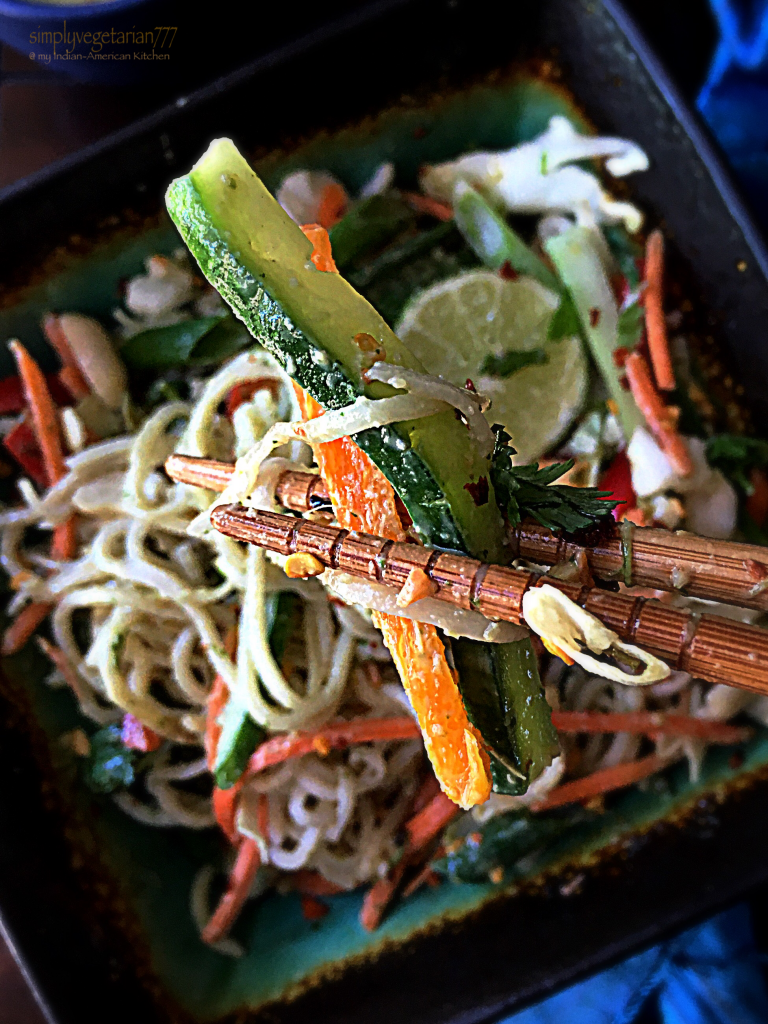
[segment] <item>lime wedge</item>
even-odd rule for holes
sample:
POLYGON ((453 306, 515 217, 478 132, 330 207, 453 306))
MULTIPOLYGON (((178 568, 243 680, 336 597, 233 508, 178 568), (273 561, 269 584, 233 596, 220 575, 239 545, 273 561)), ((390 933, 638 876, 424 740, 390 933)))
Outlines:
POLYGON ((437 284, 418 294, 407 307, 395 333, 430 372, 462 387, 470 377, 478 391, 493 401, 486 418, 492 423, 501 423, 509 433, 518 452, 515 462, 530 462, 545 454, 565 433, 582 406, 587 387, 587 363, 578 337, 548 343, 546 331, 560 298, 528 276, 510 282, 489 271, 471 271, 437 284), (506 378, 481 374, 481 368, 490 355, 499 357, 511 351, 522 352, 543 349, 547 356, 544 364, 525 366, 506 378))

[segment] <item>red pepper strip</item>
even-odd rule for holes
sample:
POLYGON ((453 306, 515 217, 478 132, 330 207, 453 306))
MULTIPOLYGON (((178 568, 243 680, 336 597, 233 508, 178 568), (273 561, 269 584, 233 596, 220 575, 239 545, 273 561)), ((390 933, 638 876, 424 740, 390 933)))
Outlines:
POLYGON ((26 420, 22 420, 3 438, 3 445, 21 467, 26 475, 32 479, 39 487, 45 488, 49 485, 44 464, 34 432, 26 420))
MULTIPOLYGON (((22 412, 26 406, 26 402, 20 377, 16 375, 0 379, 0 415, 9 415, 22 412)), ((68 390, 63 387, 56 374, 46 374, 46 382, 53 398, 60 405, 65 405, 71 403, 72 397, 68 390)))
POLYGON ((536 812, 548 810, 576 802, 584 801, 614 790, 629 786, 659 771, 671 762, 653 754, 641 759, 600 770, 582 778, 568 782, 552 790, 542 802, 533 805, 530 809, 536 812))
POLYGON ((123 719, 121 734, 122 743, 127 748, 146 753, 158 750, 162 743, 162 737, 155 732, 130 713, 126 713, 123 719))
POLYGON ((439 220, 446 222, 454 219, 454 215, 451 206, 427 196, 422 195, 418 193, 404 192, 403 197, 407 202, 409 206, 417 212, 427 214, 432 216, 439 220))
POLYGON ((459 809, 444 793, 440 792, 433 798, 429 804, 409 819, 404 826, 409 838, 411 851, 417 851, 422 849, 435 839, 458 813, 459 809))
POLYGON ((357 743, 413 739, 421 736, 418 724, 408 716, 396 716, 391 718, 369 719, 357 719, 335 723, 312 732, 299 732, 272 737, 260 745, 250 759, 247 774, 251 775, 287 760, 313 752, 325 755, 332 749, 342 749, 357 743))
POLYGON ((611 492, 611 500, 623 502, 612 510, 613 517, 617 522, 628 512, 637 506, 637 497, 632 485, 631 470, 631 465, 624 450, 617 454, 600 478, 598 484, 599 490, 611 492))
POLYGON ((233 387, 227 396, 225 403, 227 417, 230 419, 239 406, 252 399, 254 394, 261 390, 269 390, 275 400, 279 398, 280 383, 274 378, 265 377, 239 383, 233 387))
POLYGON ((51 611, 55 605, 49 603, 33 602, 24 607, 9 626, 4 634, 0 653, 5 656, 15 654, 23 648, 38 627, 51 611))
POLYGON ((552 723, 560 732, 603 733, 624 732, 658 737, 664 735, 688 736, 707 740, 712 743, 735 744, 749 739, 752 734, 751 728, 734 726, 723 722, 689 716, 654 712, 605 713, 586 711, 552 711, 552 723))
POLYGON ((229 878, 227 887, 216 909, 202 932, 202 940, 209 944, 215 944, 225 937, 234 923, 248 898, 251 887, 261 862, 259 847, 255 840, 245 837, 239 847, 235 863, 229 878))
POLYGON ((313 896, 305 894, 301 896, 302 915, 306 921, 317 921, 322 919, 331 911, 329 906, 313 896))

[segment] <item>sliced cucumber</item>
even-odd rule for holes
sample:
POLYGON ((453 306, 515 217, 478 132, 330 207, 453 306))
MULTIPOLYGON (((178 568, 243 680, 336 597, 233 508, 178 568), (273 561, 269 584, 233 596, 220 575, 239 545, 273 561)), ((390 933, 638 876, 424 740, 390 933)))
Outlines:
MULTIPOLYGON (((223 790, 229 788, 239 780, 246 769, 250 757, 265 737, 265 730, 251 718, 246 708, 232 693, 219 719, 222 730, 217 747, 213 773, 216 785, 223 790)), ((296 594, 287 590, 271 595, 267 610, 270 648, 276 661, 282 664, 290 637, 299 624, 301 608, 301 598, 296 594)))
MULTIPOLYGON (((204 273, 259 342, 279 360, 289 375, 327 409, 337 409, 352 403, 360 393, 375 398, 395 393, 385 384, 363 382, 366 355, 353 341, 360 332, 371 335, 385 351, 387 361, 423 372, 424 368, 406 349, 374 308, 339 275, 318 271, 311 262, 312 247, 297 225, 289 218, 229 140, 217 140, 190 173, 172 183, 166 196, 169 211, 204 273)), ((465 550, 494 562, 505 558, 503 523, 490 489, 488 501, 478 506, 464 485, 489 478, 489 460, 477 450, 463 424, 450 411, 388 428, 366 430, 354 438, 396 488, 419 532, 428 544, 465 550)))

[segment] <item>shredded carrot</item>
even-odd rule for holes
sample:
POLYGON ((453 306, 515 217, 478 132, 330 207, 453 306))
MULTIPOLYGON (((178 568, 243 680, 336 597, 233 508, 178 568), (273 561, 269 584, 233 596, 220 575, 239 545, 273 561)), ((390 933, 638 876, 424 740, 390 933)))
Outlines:
POLYGON ((749 739, 753 732, 750 728, 736 726, 723 722, 683 715, 644 711, 628 712, 552 711, 552 722, 556 729, 561 732, 602 733, 624 732, 654 737, 664 735, 688 736, 707 740, 712 743, 735 744, 749 739))
POLYGON ((74 558, 77 551, 77 532, 78 520, 77 515, 74 514, 54 528, 51 545, 51 557, 59 560, 70 560, 74 558))
POLYGON ((320 224, 306 224, 301 226, 301 230, 313 245, 313 251, 310 259, 318 270, 333 273, 338 273, 332 253, 330 240, 327 229, 320 224))
POLYGON ((292 872, 290 880, 292 887, 295 891, 303 895, 318 897, 335 895, 347 891, 342 887, 330 881, 317 871, 306 869, 302 869, 292 872))
POLYGON ((454 216, 451 206, 427 196, 418 193, 406 192, 403 195, 409 205, 417 212, 426 214, 434 217, 439 220, 446 222, 452 220, 454 216))
POLYGON ((9 343, 9 347, 15 358, 32 418, 35 433, 43 458, 49 485, 57 483, 67 472, 62 449, 60 427, 57 410, 49 391, 45 378, 38 365, 19 341, 14 340, 9 343))
POLYGON ((669 345, 663 307, 664 240, 661 232, 657 229, 650 233, 647 241, 645 257, 645 280, 646 286, 644 294, 645 318, 648 347, 655 378, 658 388, 663 391, 673 391, 676 385, 669 345))
MULTIPOLYGON (((490 761, 477 732, 469 722, 442 640, 434 626, 382 613, 375 613, 374 619, 392 656, 417 717, 427 752, 441 786, 454 802, 465 808, 484 802, 491 793, 490 761)), ((406 538, 397 510, 394 491, 384 475, 349 437, 317 445, 316 457, 340 526, 399 541, 406 538)), ((323 413, 322 407, 307 394, 296 388, 304 419, 311 419, 323 413)))
POLYGON ((330 911, 330 907, 325 903, 313 896, 306 894, 302 894, 300 899, 303 918, 308 921, 318 921, 324 918, 330 911))
POLYGON ((653 754, 641 759, 603 769, 581 778, 566 783, 552 790, 543 801, 532 806, 532 810, 538 812, 551 809, 572 803, 585 801, 611 791, 629 786, 653 774, 667 766, 671 762, 653 754))
POLYGON ((417 723, 409 716, 402 715, 389 718, 369 719, 360 718, 331 724, 314 731, 289 733, 271 737, 260 745, 251 757, 247 772, 251 775, 285 761, 318 751, 318 746, 327 754, 333 749, 343 749, 357 743, 413 739, 420 735, 417 723))
POLYGON ((437 591, 437 586, 421 568, 412 568, 395 601, 399 607, 407 607, 424 598, 433 596, 437 591))
POLYGON ((60 358, 62 365, 62 370, 59 374, 60 380, 75 399, 81 399, 87 397, 90 393, 90 388, 73 353, 62 327, 58 316, 50 313, 44 317, 42 324, 43 330, 48 341, 60 358))
POLYGON ((429 803, 406 822, 405 826, 410 842, 411 850, 421 850, 437 837, 440 833, 458 813, 458 807, 443 793, 438 793, 429 803))
POLYGON ((379 926, 388 906, 392 901, 407 869, 410 865, 410 859, 407 851, 403 851, 400 860, 390 870, 386 877, 378 879, 371 887, 365 895, 360 913, 360 922, 367 931, 373 931, 379 926))
POLYGON ((649 427, 677 473, 681 476, 689 476, 693 470, 693 465, 687 444, 678 431, 675 416, 666 405, 654 385, 648 364, 641 353, 634 351, 626 359, 625 370, 632 394, 649 427))
POLYGON ((212 798, 214 817, 222 832, 233 845, 237 845, 242 838, 236 827, 236 820, 240 797, 243 786, 243 779, 228 789, 214 788, 212 798))
POLYGON ((229 689, 222 677, 217 675, 214 680, 208 698, 206 710, 206 722, 204 742, 208 767, 212 770, 214 765, 222 728, 218 721, 220 715, 226 705, 229 698, 229 689))
POLYGON ((55 605, 45 602, 31 602, 24 607, 9 626, 4 634, 0 653, 5 656, 15 654, 24 647, 38 627, 52 610, 55 605))
POLYGON ((425 777, 414 797, 410 811, 411 816, 415 815, 424 808, 441 792, 439 783, 432 772, 430 770, 425 777))
POLYGON ((88 699, 88 690, 85 684, 63 651, 42 637, 37 637, 37 643, 39 647, 60 672, 67 684, 81 703, 88 699))
MULTIPOLYGON (((228 881, 227 887, 216 909, 202 932, 202 941, 213 945, 225 937, 234 923, 248 898, 251 887, 261 862, 259 847, 256 841, 246 837, 240 844, 234 865, 228 881)), ((261 795, 266 800, 266 795, 261 795)))
POLYGON ((575 663, 573 658, 572 658, 558 646, 551 641, 543 637, 541 638, 542 642, 547 651, 551 654, 561 659, 567 666, 571 666, 575 663))
POLYGON ((406 900, 425 884, 432 888, 439 886, 442 880, 432 867, 431 864, 426 864, 408 883, 404 888, 402 892, 402 898, 406 900))
POLYGON ((340 183, 332 182, 325 186, 321 194, 317 215, 318 222, 325 229, 330 229, 340 220, 346 211, 349 201, 348 196, 344 188, 340 183))

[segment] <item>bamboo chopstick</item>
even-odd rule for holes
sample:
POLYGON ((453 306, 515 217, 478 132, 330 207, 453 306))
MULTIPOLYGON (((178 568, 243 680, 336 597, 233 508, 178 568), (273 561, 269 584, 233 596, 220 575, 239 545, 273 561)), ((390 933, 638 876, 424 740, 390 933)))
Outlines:
MULTIPOLYGON (((742 543, 713 540, 686 533, 650 528, 635 528, 633 532, 630 581, 634 585, 669 591, 679 590, 689 596, 768 611, 768 549, 742 543)), ((581 544, 529 520, 509 532, 514 555, 543 565, 553 565, 573 559, 583 550, 593 577, 605 580, 623 579, 623 553, 621 533, 616 525, 598 532, 592 544, 581 544)), ((301 513, 328 505, 328 496, 324 481, 316 474, 288 471, 277 481, 276 496, 282 506, 301 513)), ((172 454, 165 464, 166 471, 172 479, 221 492, 231 477, 234 467, 227 463, 172 454)))
POLYGON ((522 610, 523 594, 531 587, 549 583, 566 594, 624 639, 663 658, 669 664, 705 681, 728 684, 759 693, 768 693, 768 630, 712 615, 699 616, 649 600, 571 583, 516 568, 484 564, 467 556, 432 549, 415 544, 401 543, 289 516, 230 504, 215 507, 210 518, 217 530, 233 538, 287 555, 297 552, 310 553, 325 566, 400 589, 413 569, 422 569, 437 588, 435 597, 463 608, 477 610, 490 619, 525 625, 522 610))

